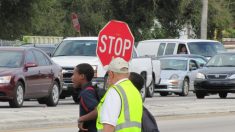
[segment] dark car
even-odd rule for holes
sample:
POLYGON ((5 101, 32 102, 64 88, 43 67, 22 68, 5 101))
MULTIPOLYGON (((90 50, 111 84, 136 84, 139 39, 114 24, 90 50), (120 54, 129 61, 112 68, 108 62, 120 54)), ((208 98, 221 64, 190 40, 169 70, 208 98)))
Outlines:
POLYGON ((52 61, 50 59, 44 52, 38 49, 34 48, 19 47, 15 48, 0 48, 0 101, 9 101, 10 107, 20 107, 23 105, 24 99, 37 99, 40 104, 45 104, 48 106, 57 106, 62 87, 62 68, 56 64, 52 61))
POLYGON ((203 68, 198 71, 196 79, 194 83, 195 92, 198 99, 199 98, 203 98, 207 95, 214 94, 219 94, 220 99, 221 98, 226 98, 228 93, 235 93, 235 52, 230 52, 225 53, 221 53, 216 55, 209 60, 209 61, 203 68))
POLYGON ((43 51, 50 56, 52 55, 56 47, 56 44, 23 44, 25 45, 21 45, 21 47, 33 47, 41 49, 43 51))

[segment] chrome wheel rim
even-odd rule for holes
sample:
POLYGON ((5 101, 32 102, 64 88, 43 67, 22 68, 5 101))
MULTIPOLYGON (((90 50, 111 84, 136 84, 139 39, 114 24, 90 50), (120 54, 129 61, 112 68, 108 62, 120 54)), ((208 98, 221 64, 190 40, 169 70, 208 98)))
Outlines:
POLYGON ((150 88, 149 89, 150 94, 153 94, 154 90, 154 88, 155 82, 153 81, 152 80, 152 84, 150 88))
POLYGON ((141 90, 141 95, 143 99, 145 97, 145 93, 146 91, 144 86, 141 90))
POLYGON ((59 97, 59 93, 58 86, 56 84, 53 86, 52 95, 53 100, 55 103, 58 102, 59 97))
POLYGON ((187 95, 188 94, 189 86, 188 81, 184 81, 184 94, 187 95))
POLYGON ((18 104, 22 104, 23 102, 23 87, 20 85, 19 85, 16 92, 17 98, 16 96, 18 104))

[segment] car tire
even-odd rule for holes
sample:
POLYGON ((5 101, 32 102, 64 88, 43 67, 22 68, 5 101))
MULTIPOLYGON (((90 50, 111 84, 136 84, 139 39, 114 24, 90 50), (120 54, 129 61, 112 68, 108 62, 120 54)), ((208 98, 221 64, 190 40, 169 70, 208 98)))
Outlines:
POLYGON ((160 95, 162 96, 166 96, 170 93, 166 92, 160 92, 160 95))
POLYGON ((219 97, 223 99, 227 97, 228 93, 224 92, 220 92, 222 93, 219 93, 219 97))
POLYGON ((56 106, 58 104, 59 100, 59 86, 57 82, 55 81, 53 84, 52 88, 46 102, 47 107, 48 106, 56 106))
POLYGON ((153 79, 150 86, 147 88, 147 97, 153 97, 154 93, 155 86, 155 82, 154 77, 153 79))
POLYGON ((18 82, 15 87, 14 96, 13 94, 13 99, 9 101, 9 104, 11 108, 18 108, 22 107, 24 100, 24 87, 22 83, 20 82, 18 82))
POLYGON ((189 81, 186 77, 183 82, 182 91, 183 92, 178 95, 182 96, 187 96, 189 93, 189 81))
POLYGON ((196 92, 196 97, 199 99, 204 99, 205 97, 205 93, 200 92, 196 92))

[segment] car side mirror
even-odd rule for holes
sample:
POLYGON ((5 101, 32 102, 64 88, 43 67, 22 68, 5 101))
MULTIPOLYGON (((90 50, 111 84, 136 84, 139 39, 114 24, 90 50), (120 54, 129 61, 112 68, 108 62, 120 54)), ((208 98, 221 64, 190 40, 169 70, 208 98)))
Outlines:
POLYGON ((190 71, 197 70, 197 68, 196 67, 192 67, 191 66, 190 71))
POLYGON ((201 62, 200 67, 204 67, 204 64, 202 63, 201 62))
POLYGON ((37 67, 37 64, 33 63, 26 63, 25 66, 25 68, 36 67, 37 67))

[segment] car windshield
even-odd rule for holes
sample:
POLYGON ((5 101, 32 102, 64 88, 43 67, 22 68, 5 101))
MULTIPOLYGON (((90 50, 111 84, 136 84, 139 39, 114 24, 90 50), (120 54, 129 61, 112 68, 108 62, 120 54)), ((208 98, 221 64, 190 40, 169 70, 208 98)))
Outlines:
POLYGON ((19 51, 0 51, 0 67, 13 68, 18 68, 22 66, 22 64, 23 52, 19 51))
POLYGON ((226 51, 225 50, 222 44, 218 42, 189 42, 188 45, 189 49, 191 54, 196 54, 201 55, 207 57, 211 57, 220 52, 226 51))
POLYGON ((172 59, 160 59, 161 66, 161 70, 179 70, 186 71, 187 69, 187 60, 172 59))
POLYGON ((56 50, 53 56, 96 56, 96 49, 97 41, 95 40, 66 40, 62 42, 56 50))
POLYGON ((49 53, 52 54, 54 52, 55 48, 56 47, 35 47, 38 48, 47 53, 48 55, 49 53))
POLYGON ((210 59, 206 66, 209 67, 235 67, 235 54, 219 54, 217 55, 216 55, 210 59))

